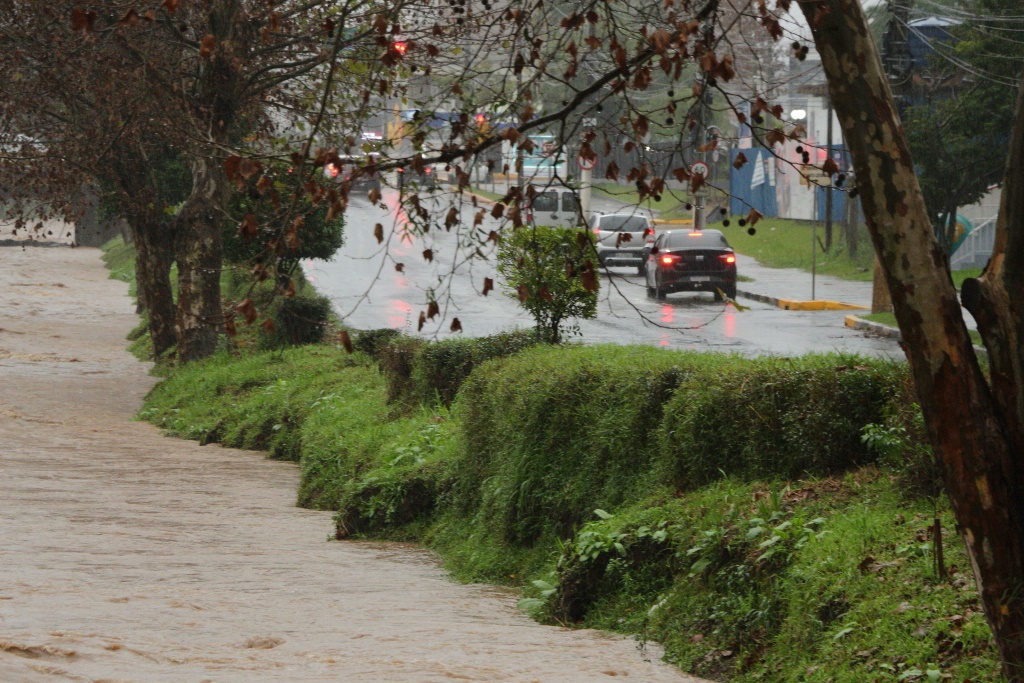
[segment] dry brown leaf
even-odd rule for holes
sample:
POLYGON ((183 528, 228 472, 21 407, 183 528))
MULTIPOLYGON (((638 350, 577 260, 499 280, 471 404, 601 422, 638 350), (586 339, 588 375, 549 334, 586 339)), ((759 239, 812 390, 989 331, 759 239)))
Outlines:
POLYGON ((350 354, 354 352, 354 347, 349 332, 345 330, 339 331, 338 337, 339 343, 344 347, 346 351, 350 354))

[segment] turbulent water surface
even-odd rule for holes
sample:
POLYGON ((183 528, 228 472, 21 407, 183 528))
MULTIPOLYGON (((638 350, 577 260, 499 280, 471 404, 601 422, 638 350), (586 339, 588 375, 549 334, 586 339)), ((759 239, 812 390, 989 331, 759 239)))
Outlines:
POLYGON ((151 426, 131 419, 154 380, 124 349, 124 335, 136 321, 124 284, 108 280, 95 249, 6 247, 0 255, 0 682, 30 681, 589 681, 623 678, 646 681, 692 681, 627 640, 595 632, 538 626, 515 610, 514 597, 498 589, 454 584, 423 549, 393 544, 327 541, 331 515, 294 508, 297 469, 291 464, 268 461, 260 454, 164 438, 151 426))

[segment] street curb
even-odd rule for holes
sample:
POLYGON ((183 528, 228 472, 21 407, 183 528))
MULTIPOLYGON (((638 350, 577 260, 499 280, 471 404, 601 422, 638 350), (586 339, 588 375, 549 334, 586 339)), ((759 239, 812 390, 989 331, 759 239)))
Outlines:
POLYGON ((742 290, 737 290, 738 295, 786 310, 869 310, 865 307, 846 303, 826 300, 803 301, 788 299, 781 299, 742 290))
POLYGON ((855 315, 847 315, 844 320, 844 325, 852 329, 866 331, 881 336, 893 338, 901 341, 901 334, 899 329, 897 328, 863 319, 855 315))
MULTIPOLYGON (((895 339, 902 343, 902 335, 898 328, 893 327, 879 323, 865 320, 854 315, 847 315, 844 321, 845 327, 895 339)), ((987 358, 987 349, 974 343, 973 347, 978 356, 983 358, 987 358)))

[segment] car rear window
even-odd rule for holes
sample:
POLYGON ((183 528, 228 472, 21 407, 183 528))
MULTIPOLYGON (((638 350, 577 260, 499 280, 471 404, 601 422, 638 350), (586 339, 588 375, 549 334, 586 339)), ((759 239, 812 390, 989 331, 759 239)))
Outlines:
POLYGON ((724 236, 719 231, 708 231, 698 232, 680 231, 671 233, 666 236, 665 247, 670 249, 677 248, 695 247, 708 248, 728 248, 729 246, 724 236))
POLYGON ((600 218, 599 229, 603 231, 615 231, 640 232, 644 230, 649 226, 646 218, 641 216, 603 216, 600 218))
POLYGON ((562 195, 562 212, 573 212, 577 211, 579 205, 578 204, 576 195, 572 192, 564 192, 562 195))

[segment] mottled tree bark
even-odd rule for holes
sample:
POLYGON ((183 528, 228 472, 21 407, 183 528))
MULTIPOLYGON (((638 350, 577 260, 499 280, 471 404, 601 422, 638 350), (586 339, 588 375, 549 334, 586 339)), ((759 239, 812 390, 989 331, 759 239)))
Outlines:
POLYGON ((984 609, 998 646, 1006 675, 1013 681, 1024 681, 1024 473, 1018 465, 1023 451, 1021 395, 1021 300, 1023 293, 1020 270, 1024 195, 1021 177, 1024 124, 1020 110, 1004 197, 1002 238, 992 262, 975 289, 980 324, 992 357, 993 383, 990 387, 980 368, 963 320, 944 255, 935 237, 910 158, 909 148, 863 12, 857 0, 798 0, 811 26, 829 85, 830 94, 851 152, 868 225, 888 286, 933 448, 942 464, 946 489, 974 570, 984 609))
POLYGON ((225 200, 223 173, 210 159, 200 157, 193 165, 193 192, 177 216, 178 303, 177 308, 178 338, 178 359, 185 362, 206 357, 214 353, 224 318, 221 302, 220 279, 222 264, 222 238, 221 225, 225 200))
POLYGON ((178 214, 177 261, 179 270, 178 289, 178 359, 186 362, 206 357, 215 351, 219 334, 224 322, 219 283, 222 265, 222 225, 225 218, 229 189, 223 166, 235 121, 246 105, 247 99, 245 79, 240 69, 254 40, 253 26, 249 25, 238 0, 215 0, 197 8, 213 42, 210 54, 200 57, 200 70, 193 99, 196 120, 202 122, 203 143, 196 145, 193 167, 193 191, 178 214))

